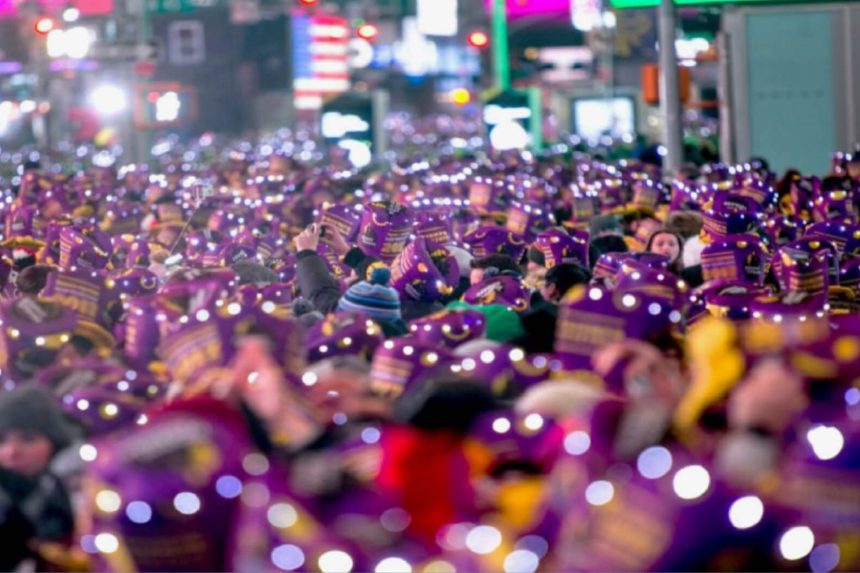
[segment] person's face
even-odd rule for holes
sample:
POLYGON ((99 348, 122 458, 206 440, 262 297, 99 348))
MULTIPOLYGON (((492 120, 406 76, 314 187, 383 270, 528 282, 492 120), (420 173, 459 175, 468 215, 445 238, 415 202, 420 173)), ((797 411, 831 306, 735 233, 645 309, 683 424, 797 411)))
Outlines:
POLYGON ((49 439, 44 435, 29 431, 12 429, 0 435, 0 467, 28 477, 33 477, 39 474, 47 468, 53 453, 53 446, 49 439))
POLYGON ((470 284, 473 286, 480 283, 483 279, 484 275, 484 269, 472 268, 470 275, 470 284))
POLYGON ((680 244, 675 236, 667 233, 660 233, 654 237, 651 247, 651 251, 655 253, 667 256, 673 262, 677 259, 680 254, 680 244))
POLYGON ((560 296, 558 289, 555 284, 549 283, 543 283, 539 288, 541 295, 546 301, 555 302, 560 296))
POLYGON ((527 273, 531 275, 538 273, 546 270, 544 266, 532 261, 528 261, 527 266, 527 273))

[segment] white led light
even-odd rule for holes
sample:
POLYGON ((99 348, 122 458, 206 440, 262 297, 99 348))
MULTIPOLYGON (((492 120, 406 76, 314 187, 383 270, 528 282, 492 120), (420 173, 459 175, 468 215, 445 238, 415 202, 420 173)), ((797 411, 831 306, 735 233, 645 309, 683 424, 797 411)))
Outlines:
POLYGON ((733 526, 738 529, 748 529, 754 526, 760 522, 763 516, 764 510, 764 506, 761 500, 756 496, 750 495, 738 499, 730 505, 729 514, 729 519, 733 526))

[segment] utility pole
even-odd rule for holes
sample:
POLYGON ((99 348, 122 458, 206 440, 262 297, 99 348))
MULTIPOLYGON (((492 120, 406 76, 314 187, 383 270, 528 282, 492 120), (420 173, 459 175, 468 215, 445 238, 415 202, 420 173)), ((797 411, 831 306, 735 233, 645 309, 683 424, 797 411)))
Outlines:
POLYGON ((661 80, 661 113, 663 121, 664 137, 664 143, 667 152, 664 163, 664 171, 669 175, 673 175, 680 169, 683 159, 682 134, 682 123, 679 86, 679 78, 675 48, 676 30, 676 20, 674 0, 662 0, 659 9, 659 51, 661 80))

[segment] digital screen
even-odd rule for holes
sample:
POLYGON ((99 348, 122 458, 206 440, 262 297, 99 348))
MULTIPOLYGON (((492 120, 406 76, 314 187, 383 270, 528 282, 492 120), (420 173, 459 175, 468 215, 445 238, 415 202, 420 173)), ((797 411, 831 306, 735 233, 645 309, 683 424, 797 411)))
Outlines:
POLYGON ((629 97, 615 97, 613 98, 598 98, 574 99, 572 103, 573 132, 585 139, 597 139, 606 135, 617 138, 627 135, 632 137, 636 132, 636 122, 635 101, 629 97))

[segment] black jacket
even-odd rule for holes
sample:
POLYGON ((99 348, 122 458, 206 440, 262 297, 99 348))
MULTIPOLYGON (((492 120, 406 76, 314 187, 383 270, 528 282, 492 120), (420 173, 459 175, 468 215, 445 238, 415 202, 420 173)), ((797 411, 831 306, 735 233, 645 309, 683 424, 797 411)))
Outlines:
POLYGON ((332 275, 322 257, 313 250, 303 250, 296 254, 296 279, 303 297, 311 303, 317 311, 325 315, 335 311, 341 296, 340 286, 338 282, 332 275))

